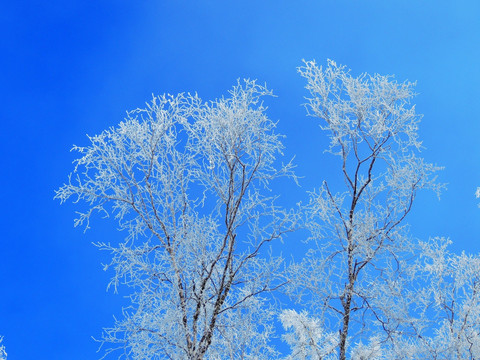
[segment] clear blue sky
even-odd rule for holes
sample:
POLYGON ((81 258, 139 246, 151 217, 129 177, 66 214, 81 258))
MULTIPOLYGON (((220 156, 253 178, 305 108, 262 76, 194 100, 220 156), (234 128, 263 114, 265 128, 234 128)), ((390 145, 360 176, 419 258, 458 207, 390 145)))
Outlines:
POLYGON ((328 142, 314 120, 307 118, 301 104, 305 95, 304 80, 295 72, 303 58, 323 63, 330 58, 351 68, 354 74, 366 72, 396 75, 397 80, 418 80, 417 112, 425 114, 419 133, 425 144, 424 158, 445 167, 440 179, 449 186, 440 201, 428 193, 419 196, 409 219, 412 235, 424 239, 437 235, 450 236, 456 251, 480 252, 480 211, 473 193, 480 182, 480 121, 478 107, 480 99, 480 5, 479 1, 357 0, 247 0, 239 1, 201 0, 181 1, 165 0, 29 1, 3 1, 0 7, 0 83, 1 118, 4 129, 0 133, 0 217, 2 232, 0 239, 0 335, 4 335, 10 360, 97 359, 97 345, 90 336, 100 337, 101 327, 112 324, 112 314, 118 314, 122 298, 105 290, 110 274, 103 272, 100 263, 108 260, 107 254, 101 253, 89 243, 119 237, 111 222, 94 221, 92 230, 86 233, 73 228, 74 206, 53 201, 54 190, 62 184, 71 170, 74 156, 69 150, 73 144, 87 144, 85 134, 96 134, 122 120, 126 110, 141 107, 154 93, 196 91, 205 99, 221 96, 241 77, 256 78, 274 90, 279 97, 269 101, 269 116, 279 122, 279 132, 286 134, 286 157, 296 155, 297 173, 303 177, 302 186, 288 191, 291 203, 304 199, 304 193, 329 175, 331 160, 322 152, 328 142))

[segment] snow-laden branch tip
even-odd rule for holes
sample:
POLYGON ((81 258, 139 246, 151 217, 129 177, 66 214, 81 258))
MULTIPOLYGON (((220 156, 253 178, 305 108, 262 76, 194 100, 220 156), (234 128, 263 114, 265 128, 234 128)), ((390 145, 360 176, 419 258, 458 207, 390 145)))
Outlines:
POLYGON ((3 344, 3 336, 0 336, 0 360, 7 360, 7 353, 4 345, 3 344))

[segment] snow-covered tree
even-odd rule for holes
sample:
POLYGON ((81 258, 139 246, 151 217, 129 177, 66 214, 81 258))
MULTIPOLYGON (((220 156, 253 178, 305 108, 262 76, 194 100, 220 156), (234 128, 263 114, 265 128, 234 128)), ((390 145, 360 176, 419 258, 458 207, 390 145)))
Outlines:
MULTIPOLYGON (((414 83, 398 83, 391 76, 371 75, 352 76, 349 70, 330 60, 324 69, 312 61, 299 68, 310 93, 306 106, 309 115, 319 120, 330 141, 328 152, 339 158, 338 177, 331 178, 309 194, 309 203, 300 207, 309 236, 306 255, 283 272, 281 258, 271 256, 266 245, 297 227, 299 214, 280 209, 268 186, 279 176, 293 176, 291 163, 277 164, 283 148, 274 123, 267 116, 261 99, 273 93, 249 79, 235 86, 228 96, 206 103, 196 95, 166 95, 153 98, 146 108, 134 110, 118 125, 90 138, 89 146, 73 148, 80 153, 68 182, 55 193, 57 199, 84 203, 74 224, 88 228, 92 214, 112 215, 126 234, 123 241, 104 241, 95 245, 111 253, 112 259, 105 269, 113 268, 112 287, 122 286, 129 291, 130 304, 111 328, 105 328, 101 342, 106 345, 105 358, 111 354, 126 359, 219 360, 254 360, 282 358, 271 344, 275 318, 279 318, 285 330, 282 338, 292 350, 283 360, 361 360, 480 359, 480 256, 456 255, 448 252, 449 241, 441 238, 422 242, 412 241, 405 221, 419 190, 429 189, 439 194, 443 186, 435 181, 438 168, 420 158, 421 143, 416 132, 421 117, 410 102, 414 94, 414 83), (268 297, 271 291, 281 286, 299 303, 299 308, 278 313, 268 297)), ((0 338, 0 360, 7 358, 0 338)))
POLYGON ((423 358, 440 359, 480 359, 480 256, 468 255, 463 252, 459 255, 448 252, 448 246, 452 242, 443 238, 437 238, 421 244, 423 248, 422 256, 428 278, 429 299, 431 305, 426 315, 429 325, 418 338, 417 345, 422 354, 428 354, 423 358))
POLYGON ((389 76, 363 74, 354 78, 347 69, 330 60, 324 69, 311 60, 298 70, 307 81, 307 88, 311 95, 306 106, 309 115, 320 120, 320 126, 330 138, 329 152, 339 158, 339 171, 344 185, 324 181, 320 188, 310 193, 310 202, 305 206, 307 227, 311 234, 309 242, 311 247, 303 261, 293 265, 290 273, 292 293, 299 298, 326 333, 339 334, 335 350, 340 360, 345 360, 350 352, 354 359, 376 359, 381 357, 380 343, 391 342, 398 335, 412 330, 412 319, 409 313, 415 298, 403 296, 418 269, 408 261, 413 249, 408 236, 405 218, 411 210, 417 191, 429 188, 437 192, 442 188, 435 181, 435 173, 439 168, 425 162, 419 155, 421 144, 417 135, 417 128, 420 117, 409 101, 414 95, 412 82, 399 83, 389 76))
POLYGON ((420 242, 418 250, 418 265, 414 280, 409 283, 409 292, 406 296, 417 300, 412 303, 411 312, 415 315, 411 319, 417 319, 411 326, 412 333, 404 333, 398 332, 393 335, 389 346, 379 346, 381 356, 377 359, 386 360, 390 359, 401 360, 420 360, 424 359, 441 360, 480 359, 480 255, 454 254, 447 250, 452 241, 444 238, 435 238, 425 242, 420 242))
POLYGON ((119 243, 105 241, 96 245, 112 253, 112 262, 104 268, 114 268, 111 286, 125 285, 131 289, 131 306, 123 309, 123 317, 110 328, 104 329, 103 343, 113 344, 106 355, 119 350, 119 356, 128 359, 189 359, 270 359, 275 353, 268 341, 272 331, 272 313, 263 295, 279 284, 277 280, 280 260, 262 252, 266 245, 292 229, 296 216, 275 206, 275 197, 267 190, 270 182, 280 176, 291 176, 291 164, 278 166, 276 157, 282 154, 281 136, 275 133, 275 124, 266 115, 261 99, 272 92, 247 79, 233 88, 228 96, 208 103, 193 95, 164 96, 155 97, 145 108, 129 112, 127 118, 116 127, 89 138, 90 144, 85 147, 73 147, 80 155, 68 182, 56 192, 56 197, 63 202, 70 198, 87 204, 79 213, 76 224, 89 227, 89 219, 94 212, 115 216, 119 227, 127 233, 125 240, 119 243))

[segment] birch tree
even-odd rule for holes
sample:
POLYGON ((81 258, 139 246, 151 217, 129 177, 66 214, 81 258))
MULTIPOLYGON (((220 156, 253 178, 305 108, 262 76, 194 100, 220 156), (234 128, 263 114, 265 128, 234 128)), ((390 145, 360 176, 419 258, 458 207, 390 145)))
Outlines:
MULTIPOLYGON (((345 360, 349 356, 356 359, 376 358, 381 355, 380 344, 390 341, 398 335, 411 331, 412 320, 408 312, 414 299, 403 296, 409 282, 416 275, 407 261, 413 250, 408 234, 405 220, 411 209, 418 191, 429 188, 437 192, 442 188, 435 181, 435 174, 439 168, 424 161, 419 155, 421 143, 418 139, 417 131, 420 118, 410 101, 414 94, 414 84, 409 82, 399 83, 389 76, 363 74, 354 78, 348 69, 330 60, 325 68, 319 66, 313 61, 306 62, 298 71, 307 81, 307 88, 310 93, 306 106, 308 115, 319 120, 321 128, 331 140, 327 151, 340 159, 338 169, 344 185, 327 181, 310 193, 310 201, 305 207, 307 227, 310 233, 310 249, 302 262, 291 267, 292 291, 310 311, 310 316, 318 319, 325 333, 336 336, 336 352, 338 359, 345 360)), ((321 348, 326 345, 321 343, 314 346, 321 348)), ((311 359, 324 359, 321 355, 311 359)))
POLYGON ((295 217, 277 206, 267 186, 278 176, 291 176, 292 164, 280 165, 277 158, 282 152, 281 136, 275 133, 275 124, 266 116, 262 98, 273 94, 266 88, 246 79, 233 88, 227 97, 204 103, 197 95, 157 96, 143 109, 134 110, 117 126, 89 138, 90 144, 84 147, 75 146, 73 150, 80 154, 68 182, 56 192, 56 197, 63 202, 69 199, 84 203, 75 222, 88 228, 90 217, 97 212, 107 216, 113 215, 126 236, 123 242, 106 241, 96 244, 99 248, 110 252, 113 260, 104 269, 112 268, 114 273, 110 286, 125 286, 131 290, 130 306, 123 310, 123 318, 117 320, 112 327, 104 329, 103 342, 110 345, 105 356, 114 353, 124 359, 271 359, 275 353, 268 342, 272 331, 271 319, 273 314, 263 296, 278 285, 277 274, 280 259, 268 256, 266 245, 292 229, 295 217))

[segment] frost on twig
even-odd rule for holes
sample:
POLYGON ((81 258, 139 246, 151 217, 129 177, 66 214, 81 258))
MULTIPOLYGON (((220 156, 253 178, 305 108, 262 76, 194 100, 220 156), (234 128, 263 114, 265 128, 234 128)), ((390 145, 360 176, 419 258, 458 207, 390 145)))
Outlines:
POLYGON ((291 347, 291 354, 284 360, 301 360, 332 359, 336 358, 336 349, 338 342, 338 336, 332 333, 328 333, 323 329, 319 319, 309 317, 306 312, 299 313, 294 310, 284 310, 280 315, 280 319, 284 328, 288 332, 283 335, 283 340, 291 347))

